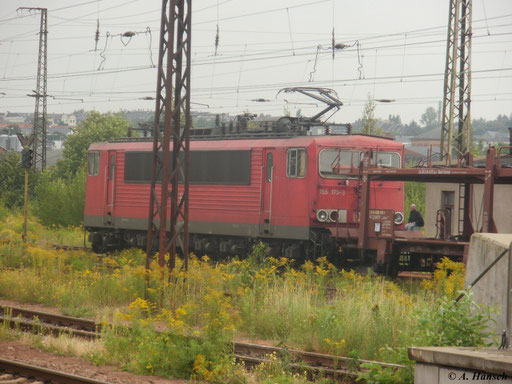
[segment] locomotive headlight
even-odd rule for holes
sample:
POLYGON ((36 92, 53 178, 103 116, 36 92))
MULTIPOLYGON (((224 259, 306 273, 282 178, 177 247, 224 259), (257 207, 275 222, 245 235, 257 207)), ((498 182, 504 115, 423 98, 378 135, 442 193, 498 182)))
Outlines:
POLYGON ((326 222, 328 218, 328 214, 326 210, 322 209, 318 209, 320 210, 317 210, 316 215, 317 220, 321 222, 326 222))
POLYGON ((394 224, 396 225, 400 225, 402 224, 404 220, 404 216, 402 212, 397 211, 394 215, 394 224))
POLYGON ((331 210, 329 213, 329 221, 332 222, 338 222, 338 219, 339 215, 337 210, 331 210))

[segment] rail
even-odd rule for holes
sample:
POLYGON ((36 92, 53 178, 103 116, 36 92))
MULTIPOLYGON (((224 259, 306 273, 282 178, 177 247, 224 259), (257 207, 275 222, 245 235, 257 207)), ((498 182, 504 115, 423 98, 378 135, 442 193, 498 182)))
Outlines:
MULTIPOLYGON (((251 366, 269 361, 268 355, 275 354, 281 356, 285 355, 291 358, 290 369, 322 374, 331 377, 348 377, 355 378, 362 369, 358 366, 363 363, 374 363, 381 367, 397 370, 406 367, 402 365, 366 360, 357 360, 341 356, 264 345, 234 341, 233 350, 237 360, 245 362, 246 365, 251 366)), ((100 338, 102 325, 88 319, 70 317, 13 307, 3 306, 4 316, 0 316, 0 321, 8 324, 11 328, 32 331, 36 330, 56 335, 64 334, 91 339, 100 338), (13 319, 13 315, 18 316, 13 319)))
POLYGON ((97 380, 72 374, 28 364, 6 359, 0 358, 0 371, 2 374, 0 377, 0 383, 28 383, 27 379, 33 379, 32 383, 42 383, 43 380, 47 384, 51 383, 68 384, 109 384, 106 382, 97 380))

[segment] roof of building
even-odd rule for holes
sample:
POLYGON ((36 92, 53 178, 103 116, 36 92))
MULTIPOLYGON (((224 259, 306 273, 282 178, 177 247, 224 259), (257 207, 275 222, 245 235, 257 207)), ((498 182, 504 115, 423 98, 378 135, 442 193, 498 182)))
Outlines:
POLYGON ((485 140, 503 141, 507 141, 509 137, 509 134, 504 132, 488 131, 487 131, 479 137, 480 139, 485 140))
POLYGON ((16 126, 22 129, 32 128, 32 124, 20 123, 0 123, 0 128, 2 128, 12 126, 16 126))
POLYGON ((441 126, 438 126, 434 128, 420 134, 412 138, 412 141, 417 140, 440 140, 441 136, 441 126))
MULTIPOLYGON (((500 166, 504 167, 508 167, 506 168, 512 167, 512 154, 504 154, 499 157, 500 166)), ((486 158, 484 157, 477 160, 474 160, 473 165, 473 166, 478 167, 485 167, 486 165, 486 158)))

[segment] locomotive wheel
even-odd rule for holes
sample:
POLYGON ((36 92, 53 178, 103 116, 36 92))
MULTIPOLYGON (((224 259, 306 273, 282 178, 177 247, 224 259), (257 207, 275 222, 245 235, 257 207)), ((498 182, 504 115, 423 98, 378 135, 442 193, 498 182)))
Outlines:
POLYGON ((90 245, 92 246, 92 251, 95 253, 104 253, 105 250, 102 243, 94 242, 90 245))
POLYGON ((398 263, 397 261, 395 262, 393 261, 385 264, 385 268, 386 272, 385 273, 389 278, 394 279, 398 276, 399 269, 398 268, 398 263))

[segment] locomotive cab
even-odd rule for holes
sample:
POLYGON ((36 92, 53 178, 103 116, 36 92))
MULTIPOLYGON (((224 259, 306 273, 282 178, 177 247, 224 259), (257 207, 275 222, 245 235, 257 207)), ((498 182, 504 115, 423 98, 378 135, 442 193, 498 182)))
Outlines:
MULTIPOLYGON (((315 218, 317 222, 332 224, 347 224, 352 225, 359 222, 359 206, 361 182, 360 168, 366 150, 347 147, 328 147, 320 149, 318 156, 318 167, 319 183, 317 205, 315 212, 315 218)), ((403 221, 403 183, 397 182, 382 182, 373 186, 370 195, 370 208, 385 207, 389 209, 393 209, 396 214, 395 225, 401 225, 403 221)), ((370 153, 370 164, 374 167, 400 168, 402 164, 402 155, 397 149, 386 149, 382 150, 374 149, 370 153)))

